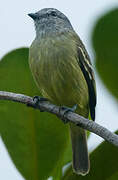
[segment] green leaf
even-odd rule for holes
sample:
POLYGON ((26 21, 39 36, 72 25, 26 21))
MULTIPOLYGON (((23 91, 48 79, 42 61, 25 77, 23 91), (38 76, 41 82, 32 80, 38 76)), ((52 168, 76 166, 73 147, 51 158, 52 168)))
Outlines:
POLYGON ((96 58, 95 56, 96 62, 96 68, 102 80, 111 93, 118 99, 118 9, 115 9, 111 11, 102 16, 97 22, 94 28, 92 38, 93 43, 93 47, 95 50, 96 58))
POLYGON ((118 180, 118 172, 114 174, 109 178, 106 180, 118 180))
MULTIPOLYGON (((39 111, 19 103, 7 101, 0 101, 0 133, 10 156, 16 167, 18 169, 25 179, 32 180, 43 180, 50 176, 56 177, 56 179, 60 179, 62 172, 62 167, 65 163, 70 162, 71 158, 71 150, 69 136, 68 125, 65 125, 55 116, 45 112, 41 113, 39 111)), ((13 92, 17 93, 21 93, 32 96, 37 95, 41 95, 35 84, 29 69, 28 60, 28 48, 22 48, 13 51, 4 56, 0 62, 0 90, 13 92)))
MULTIPOLYGON (((115 146, 105 141, 101 144, 91 153, 90 158, 91 168, 89 174, 84 177, 83 176, 79 176, 73 173, 72 168, 73 167, 69 167, 65 173, 64 178, 63 176, 62 180, 83 180, 81 179, 88 180, 108 180, 111 176, 118 175, 118 147, 115 146)), ((118 130, 116 133, 118 134, 118 130)), ((109 180, 113 180, 115 179, 111 179, 109 180)))

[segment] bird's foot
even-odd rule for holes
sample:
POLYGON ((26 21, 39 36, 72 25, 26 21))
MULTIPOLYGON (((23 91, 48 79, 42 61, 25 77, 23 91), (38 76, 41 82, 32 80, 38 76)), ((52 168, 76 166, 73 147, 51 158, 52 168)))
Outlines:
POLYGON ((48 101, 48 99, 43 97, 38 96, 34 96, 33 99, 33 101, 35 105, 34 106, 35 108, 39 108, 40 110, 40 112, 44 112, 45 111, 41 109, 40 104, 41 102, 48 101))
POLYGON ((70 111, 71 112, 75 112, 77 108, 78 105, 76 103, 72 108, 64 106, 62 106, 59 108, 59 112, 62 120, 64 123, 68 123, 68 121, 65 117, 66 113, 68 113, 70 111))

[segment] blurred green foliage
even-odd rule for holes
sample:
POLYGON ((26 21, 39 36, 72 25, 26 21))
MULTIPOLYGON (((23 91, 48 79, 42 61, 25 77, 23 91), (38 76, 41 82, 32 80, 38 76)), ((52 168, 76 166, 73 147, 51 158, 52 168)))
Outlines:
POLYGON ((106 86, 109 90, 115 97, 118 101, 118 9, 115 9, 111 11, 102 16, 97 22, 93 30, 92 38, 93 42, 93 48, 95 49, 95 53, 96 59, 95 57, 96 68, 98 72, 100 77, 106 86))
MULTIPOLYGON (((43 180, 50 176, 54 176, 56 179, 60 179, 62 172, 62 166, 67 163, 71 161, 71 151, 70 140, 69 136, 68 125, 65 125, 55 116, 48 113, 41 113, 37 110, 28 107, 22 104, 14 102, 8 102, 0 101, 0 133, 10 155, 16 167, 27 180, 43 180)), ((34 81, 31 74, 28 63, 28 48, 22 48, 13 51, 4 56, 0 63, 0 90, 9 91, 13 92, 26 94, 32 96, 36 95, 40 95, 39 91, 35 85, 34 81)))
MULTIPOLYGON (((53 180, 79 180, 83 179, 88 180, 118 180, 118 148, 106 142, 104 142, 97 147, 90 155, 91 167, 90 173, 84 177, 75 175, 72 170, 70 165, 63 174, 62 171, 62 167, 71 161, 72 154, 71 150, 70 139, 68 128, 68 125, 64 125, 59 119, 52 115, 48 113, 41 113, 37 110, 29 108, 22 104, 12 102, 8 102, 0 101, 0 130, 1 136, 10 155, 10 156, 16 167, 25 179, 30 180, 44 180, 51 176, 53 177, 53 180)), ((118 49, 117 51, 118 43, 118 9, 115 9, 107 13, 97 20, 96 24, 93 30, 92 37, 93 47, 95 51, 95 60, 96 68, 98 72, 100 77, 110 92, 118 99, 118 49)), ((40 95, 39 91, 35 85, 34 81, 32 78, 28 63, 28 48, 20 48, 9 53, 3 57, 0 63, 0 90, 26 94, 32 96, 36 95, 40 95)))

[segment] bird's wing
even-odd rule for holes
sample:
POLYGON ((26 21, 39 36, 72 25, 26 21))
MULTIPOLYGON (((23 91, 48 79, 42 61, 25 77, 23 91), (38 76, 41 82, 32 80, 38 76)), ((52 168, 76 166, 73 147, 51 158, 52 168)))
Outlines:
POLYGON ((88 86, 89 96, 89 102, 90 112, 92 120, 95 120, 95 114, 96 98, 96 86, 95 82, 94 75, 91 62, 90 61, 89 55, 88 54, 83 44, 80 45, 80 43, 77 49, 78 53, 78 62, 85 78, 88 86))

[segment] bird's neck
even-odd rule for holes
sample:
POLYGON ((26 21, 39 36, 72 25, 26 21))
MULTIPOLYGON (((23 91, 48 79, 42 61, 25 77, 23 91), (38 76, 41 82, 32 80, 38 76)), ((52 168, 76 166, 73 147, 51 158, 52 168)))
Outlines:
POLYGON ((58 35, 66 32, 73 31, 73 29, 71 25, 71 24, 66 25, 68 24, 63 24, 63 26, 61 26, 62 24, 60 26, 55 24, 52 25, 54 26, 51 26, 47 24, 42 24, 34 29, 36 29, 36 37, 39 39, 46 37, 58 36, 56 35, 60 36, 58 35))

